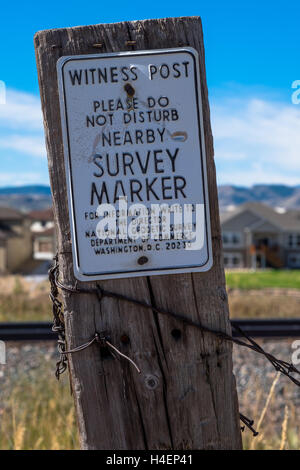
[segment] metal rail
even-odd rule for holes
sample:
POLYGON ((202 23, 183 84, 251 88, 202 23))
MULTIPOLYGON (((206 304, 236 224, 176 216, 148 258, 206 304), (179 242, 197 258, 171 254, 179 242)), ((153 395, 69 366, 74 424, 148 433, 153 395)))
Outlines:
MULTIPOLYGON (((296 319, 235 319, 231 320, 231 323, 240 327, 244 332, 253 337, 272 338, 277 338, 300 337, 300 319, 294 318, 296 319)), ((27 323, 0 323, 0 340, 9 341, 27 341, 37 340, 41 341, 50 340, 56 340, 57 336, 51 329, 52 325, 50 322, 33 322, 27 323)), ((240 336, 233 327, 233 336, 238 337, 240 336)))

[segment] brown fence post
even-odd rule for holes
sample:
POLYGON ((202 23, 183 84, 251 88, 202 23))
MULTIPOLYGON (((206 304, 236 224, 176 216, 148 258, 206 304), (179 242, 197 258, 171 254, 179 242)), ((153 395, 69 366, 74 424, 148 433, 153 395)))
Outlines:
MULTIPOLYGON (((71 380, 77 413, 82 449, 241 449, 241 439, 237 397, 232 367, 232 348, 231 344, 140 307, 111 298, 104 298, 100 304, 95 295, 78 294, 74 295, 64 292, 66 334, 68 348, 73 348, 87 341, 97 331, 108 330, 112 342, 124 353, 136 361, 142 372, 138 375, 127 361, 101 357, 97 344, 69 357, 71 380), (126 344, 121 341, 123 334, 130 339, 126 344)), ((59 57, 64 56, 133 50, 143 50, 187 46, 195 48, 200 56, 201 91, 202 95, 214 264, 211 270, 205 273, 191 273, 100 281, 103 287, 184 315, 207 326, 230 333, 227 298, 221 252, 221 237, 213 149, 205 71, 201 21, 199 17, 187 17, 128 22, 42 31, 34 36, 42 104, 59 253, 60 277, 69 286, 75 285, 73 267, 59 103, 56 64, 59 57), (101 49, 95 49, 94 44, 101 44, 101 49)), ((94 287, 96 282, 84 283, 78 282, 77 286, 94 287)))

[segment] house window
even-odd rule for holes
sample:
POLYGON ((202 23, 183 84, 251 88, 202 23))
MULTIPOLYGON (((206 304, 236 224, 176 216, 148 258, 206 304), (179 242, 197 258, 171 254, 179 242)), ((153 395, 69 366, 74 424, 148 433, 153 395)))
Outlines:
POLYGON ((242 257, 240 253, 226 253, 224 256, 224 264, 225 268, 235 268, 242 267, 242 257))
POLYGON ((293 254, 289 254, 288 259, 288 266, 291 268, 299 268, 300 266, 300 253, 291 253, 293 254))
POLYGON ((291 248, 300 248, 300 234, 289 234, 288 237, 288 246, 291 248))
POLYGON ((225 232, 222 234, 223 244, 226 245, 239 245, 241 242, 241 233, 237 232, 225 232))
POLYGON ((40 241, 39 244, 39 252, 44 253, 48 253, 53 251, 52 243, 47 241, 40 241))
POLYGON ((232 243, 234 244, 238 244, 240 243, 240 239, 239 234, 235 234, 237 233, 233 234, 232 235, 232 243))

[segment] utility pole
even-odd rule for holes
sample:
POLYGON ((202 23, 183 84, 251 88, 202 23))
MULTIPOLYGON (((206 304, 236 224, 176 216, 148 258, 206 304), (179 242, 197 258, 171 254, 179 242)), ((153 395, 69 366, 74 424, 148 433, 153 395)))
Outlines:
MULTIPOLYGON (((117 360, 110 356, 101 356, 98 343, 69 356, 69 367, 78 421, 82 449, 241 449, 241 439, 237 396, 232 367, 232 347, 230 343, 137 305, 105 296, 100 303, 96 295, 63 293, 67 347, 73 349, 94 337, 96 331, 108 331, 112 344, 138 364, 140 375, 125 359, 117 360)), ((89 55, 125 51, 139 51, 191 47, 198 51, 200 64, 200 83, 206 155, 213 265, 207 272, 187 272, 175 274, 110 279, 98 281, 102 288, 151 304, 155 307, 183 315, 208 327, 231 334, 222 257, 218 201, 204 57, 204 47, 200 17, 186 17, 117 23, 41 31, 34 36, 47 147, 49 168, 58 243, 60 278, 64 285, 95 289, 96 282, 77 281, 74 276, 63 142, 56 64, 60 57, 89 55)))

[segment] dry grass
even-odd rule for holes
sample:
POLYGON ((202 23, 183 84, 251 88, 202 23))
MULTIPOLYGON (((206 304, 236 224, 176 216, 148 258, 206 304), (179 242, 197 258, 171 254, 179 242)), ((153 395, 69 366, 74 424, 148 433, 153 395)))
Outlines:
POLYGON ((250 290, 246 291, 237 289, 230 289, 228 294, 230 313, 231 318, 286 318, 299 317, 300 307, 300 291, 294 291, 282 289, 250 290))
POLYGON ((269 392, 264 392, 262 385, 259 381, 253 382, 251 387, 253 394, 248 388, 243 392, 239 394, 239 400, 243 413, 255 420, 254 428, 259 431, 258 437, 253 437, 250 431, 246 429, 243 434, 243 445, 245 450, 299 450, 300 446, 299 421, 299 415, 293 403, 288 400, 286 387, 281 387, 280 392, 278 389, 278 382, 283 378, 276 374, 273 381, 270 385, 269 392), (277 401, 278 393, 283 393, 286 403, 283 407, 278 407, 277 401))
POLYGON ((276 385, 280 377, 280 372, 277 372, 277 373, 273 381, 268 394, 265 404, 258 421, 257 425, 256 430, 259 434, 256 439, 252 441, 250 449, 252 450, 256 447, 258 443, 262 441, 264 437, 264 435, 261 431, 261 427, 265 417, 266 413, 267 412, 272 399, 274 395, 276 385))
MULTIPOLYGON (((29 374, 18 374, 17 378, 9 381, 9 392, 0 407, 0 450, 9 449, 75 449, 79 447, 75 419, 73 400, 70 394, 67 373, 59 384, 49 371, 49 363, 44 362, 32 369, 29 374)), ((271 380, 267 389, 256 376, 249 377, 249 386, 239 392, 240 408, 245 415, 254 419, 259 426, 260 434, 258 438, 253 438, 251 432, 246 430, 243 435, 244 449, 300 449, 299 413, 280 381, 275 383, 271 380), (279 393, 285 404, 278 408, 275 400, 279 393)), ((10 276, 0 279, 0 321, 30 321, 51 319, 51 307, 48 296, 48 282, 36 284, 26 282, 23 278, 10 276)), ((285 317, 299 316, 300 306, 300 291, 281 290, 279 289, 255 291, 232 289, 229 293, 231 317, 285 317)))
MULTIPOLYGON (((24 277, 18 276, 8 276, 4 277, 0 277, 0 322, 19 321, 51 321, 52 316, 49 298, 49 285, 48 280, 37 284, 31 281, 27 281, 24 277)), ((231 318, 245 318, 298 317, 300 309, 300 290, 294 289, 284 289, 280 288, 251 290, 228 288, 228 294, 231 318)))
POLYGON ((50 321, 52 317, 51 310, 51 305, 49 299, 49 286, 47 281, 39 283, 29 282, 24 278, 20 276, 6 276, 4 277, 0 277, 0 322, 43 321, 50 321))
POLYGON ((288 405, 285 405, 284 419, 282 425, 281 441, 280 446, 280 450, 286 450, 287 442, 287 435, 288 423, 289 413, 289 409, 288 405))
MULTIPOLYGON (((0 425, 0 450, 10 449, 21 450, 70 450, 79 448, 73 400, 70 394, 68 379, 66 374, 60 383, 49 372, 49 364, 40 363, 38 368, 31 371, 29 376, 20 377, 13 383, 5 405, 0 411, 1 418, 0 425)), ((251 432, 246 429, 243 435, 244 449, 262 450, 279 449, 299 449, 300 444, 299 435, 299 424, 295 407, 291 401, 281 412, 276 406, 276 397, 279 391, 278 386, 279 378, 276 374, 267 391, 257 379, 240 394, 241 408, 246 415, 255 419, 256 425, 260 432, 259 437, 253 438, 251 432), (251 395, 254 390, 255 396, 251 395)))
POLYGON ((49 370, 49 366, 41 364, 38 370, 34 371, 30 377, 25 376, 14 382, 10 395, 1 411, 0 438, 0 450, 70 450, 79 448, 77 432, 75 422, 75 414, 73 402, 70 392, 67 375, 61 383, 44 371, 49 370))

